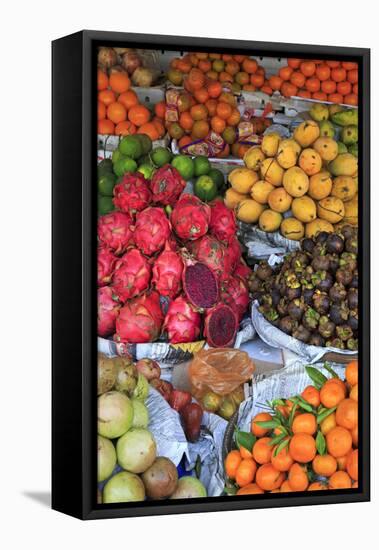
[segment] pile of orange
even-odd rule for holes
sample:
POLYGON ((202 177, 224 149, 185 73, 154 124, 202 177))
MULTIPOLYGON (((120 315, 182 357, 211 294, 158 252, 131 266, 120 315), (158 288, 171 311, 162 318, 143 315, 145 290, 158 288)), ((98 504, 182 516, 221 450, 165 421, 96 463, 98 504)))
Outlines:
POLYGON ((271 76, 268 80, 268 86, 271 92, 278 91, 285 97, 297 96, 304 98, 337 103, 342 103, 354 106, 358 104, 358 67, 356 63, 348 62, 311 60, 292 58, 288 58, 288 65, 280 69, 276 75, 271 76))
POLYGON ((165 134, 165 129, 162 120, 152 116, 150 110, 145 106, 140 104, 136 93, 131 88, 131 82, 129 77, 126 72, 114 71, 108 75, 105 71, 98 69, 97 78, 98 100, 98 134, 114 135, 119 135, 124 136, 137 133, 147 134, 153 140, 157 140, 165 134))
POLYGON ((272 413, 262 412, 255 416, 251 421, 252 444, 251 448, 240 447, 228 453, 224 464, 227 477, 236 485, 236 495, 257 494, 267 492, 287 492, 358 488, 358 361, 347 364, 344 381, 335 376, 326 380, 317 387, 313 385, 307 386, 300 396, 285 400, 276 400, 272 404, 272 413))
POLYGON ((264 67, 259 66, 256 60, 250 58, 246 55, 234 55, 226 54, 198 52, 200 53, 189 53, 180 58, 174 58, 171 62, 167 77, 174 85, 179 86, 186 85, 187 76, 194 67, 208 79, 222 83, 223 85, 228 84, 233 92, 238 92, 242 90, 255 90, 267 84, 264 67))

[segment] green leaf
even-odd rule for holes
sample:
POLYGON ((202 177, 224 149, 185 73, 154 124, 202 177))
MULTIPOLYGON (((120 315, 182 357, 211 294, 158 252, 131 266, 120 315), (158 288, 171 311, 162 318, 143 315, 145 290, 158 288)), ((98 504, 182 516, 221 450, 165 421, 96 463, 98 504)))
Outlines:
POLYGON ((230 480, 228 480, 225 485, 224 488, 224 492, 228 495, 234 495, 236 494, 238 489, 237 488, 235 484, 230 480))
POLYGON ((257 425, 258 426, 267 429, 275 429, 275 428, 280 426, 280 422, 278 419, 274 419, 270 421, 257 421, 253 423, 257 425))
POLYGON ((316 438, 316 446, 317 450, 320 455, 324 455, 326 452, 326 443, 325 438, 321 431, 318 431, 316 438))
POLYGON ((317 423, 320 424, 331 414, 335 411, 337 407, 332 407, 334 408, 326 409, 322 412, 318 414, 317 419, 317 423))
POLYGON ((279 399, 275 399, 272 401, 272 405, 276 406, 277 405, 285 405, 285 400, 283 399, 277 398, 279 399))
POLYGON ((253 446, 254 445, 256 441, 256 437, 250 432, 245 432, 238 429, 235 432, 235 439, 238 449, 243 446, 246 450, 251 451, 253 446))
POLYGON ((290 439, 288 438, 280 442, 278 446, 277 447, 274 452, 274 456, 277 456, 281 451, 282 450, 289 445, 290 441, 290 439))
POLYGON ((321 373, 318 369, 315 368, 310 366, 306 366, 305 369, 309 377, 310 377, 314 384, 317 389, 320 389, 324 384, 327 380, 327 377, 321 373))
POLYGON ((290 427, 291 429, 294 418, 295 413, 298 407, 298 402, 295 402, 293 406, 290 414, 288 422, 290 427))
POLYGON ((328 362, 325 362, 323 366, 324 369, 331 374, 333 378, 339 378, 338 374, 331 368, 328 362))
POLYGON ((282 433, 272 438, 269 443, 269 446, 274 446, 282 441, 287 435, 286 433, 282 433))
POLYGON ((308 412, 313 412, 313 408, 310 404, 303 400, 302 400, 298 402, 299 407, 308 412))

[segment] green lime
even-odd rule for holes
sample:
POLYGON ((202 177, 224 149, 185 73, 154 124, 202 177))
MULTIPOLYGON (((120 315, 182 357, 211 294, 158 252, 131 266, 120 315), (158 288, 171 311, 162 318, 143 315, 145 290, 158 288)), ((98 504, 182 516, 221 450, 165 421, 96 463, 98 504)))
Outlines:
POLYGON ((184 155, 178 155, 173 158, 171 163, 179 172, 183 178, 187 181, 192 179, 195 173, 193 160, 189 157, 184 155))
POLYGON ((157 148, 153 150, 150 156, 153 162, 157 167, 161 167, 171 162, 172 157, 172 153, 167 148, 163 147, 157 147, 157 148))
POLYGON ((98 176, 111 172, 112 172, 113 168, 112 160, 109 158, 105 158, 107 159, 103 159, 97 166, 97 170, 98 176))
POLYGON ((193 162, 194 162, 194 170, 195 176, 200 176, 208 174, 211 168, 210 162, 209 161, 207 157, 203 156, 196 156, 193 162))
POLYGON ((153 165, 152 161, 149 154, 145 154, 147 155, 144 155, 138 159, 138 165, 140 166, 146 164, 153 165))
POLYGON ((143 175, 146 179, 150 179, 155 171, 155 167, 150 164, 141 164, 136 171, 142 173, 143 175))
POLYGON ((143 150, 141 140, 135 135, 130 135, 125 137, 120 141, 119 148, 120 152, 124 155, 133 159, 138 159, 143 154, 143 150))
POLYGON ((196 181, 194 187, 194 192, 197 197, 204 201, 210 201, 214 199, 217 195, 218 190, 216 184, 213 180, 209 175, 201 175, 196 181))
POLYGON ((112 162, 114 165, 117 161, 123 159, 121 158, 125 158, 125 155, 122 154, 119 149, 117 149, 113 152, 112 157, 112 162))
POLYGON ((113 189, 116 182, 116 177, 113 173, 109 173, 101 176, 98 180, 98 190, 101 195, 106 196, 113 196, 113 189))
POLYGON ((145 155, 149 153, 152 149, 152 141, 150 137, 148 135, 144 134, 137 134, 136 136, 140 141, 142 148, 142 154, 145 155))
POLYGON ((127 172, 135 172, 137 168, 137 164, 136 161, 131 158, 126 157, 119 160, 114 164, 114 172, 117 176, 121 176, 127 172))
POLYGON ((218 189, 221 189, 224 185, 225 181, 224 174, 219 170, 215 168, 211 168, 208 174, 208 175, 216 184, 218 189))
POLYGON ((111 197, 105 196, 98 196, 98 213, 99 215, 103 215, 108 213, 114 210, 114 207, 113 202, 111 197))

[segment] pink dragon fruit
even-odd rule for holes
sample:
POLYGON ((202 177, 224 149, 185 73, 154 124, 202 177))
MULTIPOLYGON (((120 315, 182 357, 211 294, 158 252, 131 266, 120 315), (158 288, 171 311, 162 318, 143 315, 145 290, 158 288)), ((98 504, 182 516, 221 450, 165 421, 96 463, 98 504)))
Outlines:
POLYGON ((165 248, 154 262, 153 271, 153 276, 152 281, 157 291, 163 296, 167 296, 172 299, 177 296, 181 289, 181 281, 183 269, 183 262, 181 258, 171 247, 169 241, 166 241, 165 248))
POLYGON ((211 211, 211 217, 209 225, 209 232, 219 240, 221 241, 228 242, 230 238, 236 234, 237 226, 234 212, 228 208, 226 206, 221 200, 215 200, 210 203, 211 211))
POLYGON ((226 245, 227 249, 227 254, 228 254, 232 270, 234 270, 239 262, 241 258, 242 252, 240 243, 238 239, 235 235, 232 235, 230 239, 227 243, 226 245))
POLYGON ((98 289, 97 296, 98 301, 97 320, 97 331, 99 336, 103 337, 107 337, 113 334, 115 330, 116 321, 121 305, 116 301, 111 288, 109 286, 105 286, 98 289))
POLYGON ((151 200, 151 193, 148 182, 142 174, 142 173, 137 172, 135 173, 129 173, 125 174, 120 182, 114 187, 113 194, 114 195, 113 202, 116 208, 124 212, 134 213, 145 209, 149 204, 151 200))
POLYGON ((112 279, 112 288, 115 295, 123 302, 140 294, 146 290, 149 286, 151 275, 151 268, 148 261, 138 249, 131 249, 118 260, 112 279))
POLYGON ((210 235, 206 235, 194 242, 189 248, 197 260, 205 264, 221 279, 228 278, 232 272, 231 258, 226 247, 214 237, 210 235))
POLYGON ((185 181, 181 176, 177 169, 172 166, 167 164, 157 170, 154 174, 151 180, 151 188, 153 195, 153 202, 163 205, 167 205, 174 206, 186 185, 185 181))
POLYGON ((232 308, 236 313, 239 321, 241 320, 248 306, 249 302, 249 292, 244 282, 239 278, 233 277, 229 277, 227 280, 223 281, 221 292, 221 300, 232 308))
POLYGON ((155 290, 150 293, 146 293, 127 302, 121 309, 116 321, 116 331, 114 338, 117 342, 130 343, 140 343, 153 342, 159 337, 163 320, 163 314, 161 309, 159 295, 155 290))
POLYGON ((184 240, 194 240, 201 237, 207 233, 211 214, 210 207, 195 196, 186 194, 180 198, 171 214, 171 220, 174 230, 178 237, 184 240))
POLYGON ((242 258, 241 258, 234 271, 233 276, 241 278, 244 282, 247 281, 247 280, 252 273, 252 271, 244 261, 242 258))
POLYGON ((220 303, 212 309, 208 310, 205 317, 204 328, 203 332, 209 346, 214 347, 228 347, 232 346, 235 340, 238 324, 237 316, 233 309, 228 305, 220 303))
POLYGON ((145 254, 149 256, 161 250, 171 233, 171 225, 162 208, 156 207, 149 207, 137 214, 134 235, 134 241, 138 248, 145 254))
POLYGON ((97 262, 98 276, 97 275, 98 288, 106 285, 110 282, 117 258, 108 247, 99 246, 97 254, 97 262))
POLYGON ((193 342, 199 338, 201 321, 201 316, 181 295, 170 303, 164 322, 163 328, 167 333, 169 342, 174 344, 178 343, 193 342))
POLYGON ((99 217, 98 224, 98 236, 100 243, 107 246, 117 255, 122 254, 132 242, 133 233, 132 232, 132 219, 129 214, 122 212, 115 211, 99 217))
POLYGON ((198 309, 205 309, 213 307, 219 299, 219 288, 217 276, 206 264, 187 258, 183 255, 185 263, 182 280, 184 292, 189 301, 198 309))

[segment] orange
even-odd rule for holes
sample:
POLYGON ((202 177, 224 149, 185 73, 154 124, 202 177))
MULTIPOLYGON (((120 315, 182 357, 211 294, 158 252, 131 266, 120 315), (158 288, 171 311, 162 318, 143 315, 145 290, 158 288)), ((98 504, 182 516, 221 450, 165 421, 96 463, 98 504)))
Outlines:
POLYGON ((128 91, 121 93, 118 98, 117 101, 123 104, 128 110, 132 107, 138 104, 139 102, 137 94, 132 90, 128 90, 128 91))
POLYGON ((336 410, 336 419, 337 425, 341 426, 349 430, 353 429, 357 426, 358 420, 358 404, 354 399, 347 398, 340 402, 336 410))
POLYGON ((117 124, 115 128, 115 134, 124 136, 128 135, 135 134, 137 130, 135 126, 129 121, 122 121, 117 124))
POLYGON ((258 64, 256 60, 248 58, 245 58, 242 63, 242 70, 249 74, 253 74, 257 71, 258 67, 258 64))
POLYGON ((345 69, 341 67, 336 67, 338 68, 333 68, 331 71, 331 79, 335 81, 336 82, 341 82, 345 80, 346 80, 346 71, 345 69))
POLYGON ((270 444, 271 438, 267 437, 263 437, 256 441, 253 447, 253 457, 257 463, 262 464, 267 463, 271 461, 272 447, 270 444))
POLYGON ((251 75, 250 80, 251 84, 257 87, 257 88, 261 88, 261 86, 263 86, 265 78, 264 79, 264 75, 256 73, 251 75))
POLYGON ((230 54, 222 54, 221 57, 221 59, 225 61, 229 61, 233 60, 233 56, 230 54))
POLYGON ((295 86, 299 88, 302 88, 305 84, 305 79, 306 81, 304 74, 298 71, 294 71, 291 75, 290 78, 290 82, 295 86))
POLYGON ((204 105, 209 98, 209 96, 208 92, 205 88, 201 88, 197 90, 195 90, 194 95, 195 99, 199 102, 197 103, 203 103, 204 105))
POLYGON ((352 451, 348 451, 350 452, 346 455, 341 457, 338 457, 336 458, 337 462, 338 470, 344 470, 345 472, 346 468, 348 455, 352 451))
POLYGON ((167 128, 169 136, 174 139, 178 140, 183 137, 184 133, 184 132, 183 128, 176 122, 174 122, 169 124, 167 128))
POLYGON ((215 81, 211 81, 206 86, 208 94, 210 98, 218 98, 222 92, 222 86, 219 82, 215 81))
POLYGON ((98 101, 97 112, 97 116, 98 120, 103 119, 106 117, 106 108, 105 104, 101 101, 98 101))
POLYGON ((340 66, 340 62, 338 61, 326 61, 326 64, 331 68, 336 68, 340 66))
POLYGON ((353 62, 342 62, 341 64, 343 68, 347 70, 347 71, 358 68, 357 67, 357 63, 353 62))
POLYGON ((289 447, 289 451, 293 459, 298 462, 302 463, 306 463, 312 461, 316 454, 316 447, 315 440, 310 434, 306 433, 296 433, 291 439, 289 447))
POLYGON ((193 127, 194 121, 189 112, 187 111, 182 113, 181 112, 179 119, 179 123, 182 128, 187 131, 191 131, 192 127, 193 127))
POLYGON ((336 417, 334 412, 333 412, 324 419, 320 424, 321 432, 325 435, 332 429, 337 426, 336 425, 336 417))
POLYGON ((342 81, 337 84, 337 92, 343 95, 347 95, 347 94, 351 93, 352 87, 351 83, 347 81, 342 81))
POLYGON ((320 90, 320 82, 318 78, 316 77, 312 77, 307 79, 305 85, 307 90, 308 90, 311 92, 316 92, 320 90))
POLYGON ((316 491, 323 490, 327 490, 327 486, 323 483, 319 482, 314 482, 309 485, 307 490, 310 491, 316 491))
POLYGON ((352 484, 352 488, 356 489, 357 487, 358 489, 359 485, 357 481, 356 481, 352 484))
POLYGON ((304 433, 312 435, 316 432, 317 428, 317 423, 316 418, 313 414, 309 413, 302 413, 295 417, 292 424, 292 430, 294 434, 300 433, 304 433))
POLYGON ((97 74, 97 88, 99 91, 107 89, 108 85, 109 85, 109 81, 108 77, 106 73, 100 69, 98 69, 97 74))
POLYGON ((353 446, 356 447, 358 446, 358 425, 352 430, 350 430, 350 432, 352 436, 353 446))
POLYGON ((247 72, 241 71, 235 75, 235 80, 238 84, 242 85, 247 84, 250 80, 249 74, 247 72))
POLYGON ((328 454, 323 455, 318 455, 313 459, 312 466, 315 473, 321 476, 330 477, 333 473, 337 471, 337 460, 332 456, 328 454))
POLYGON ((156 127, 155 126, 152 122, 147 122, 139 127, 137 133, 141 134, 145 134, 149 136, 152 141, 158 140, 159 136, 159 132, 158 132, 156 127))
POLYGON ((217 100, 215 99, 208 99, 205 104, 206 108, 208 109, 208 113, 210 117, 214 116, 216 114, 217 100))
POLYGON ((206 107, 202 104, 198 104, 191 107, 190 111, 191 117, 192 115, 193 120, 198 121, 207 119, 208 115, 208 111, 206 107))
POLYGON ((225 66, 225 71, 231 75, 233 76, 239 72, 240 68, 239 64, 235 61, 233 60, 231 60, 227 62, 225 66))
POLYGON ((290 484, 288 480, 285 480, 282 484, 280 488, 280 492, 293 492, 293 489, 292 489, 290 484))
POLYGON ((186 60, 183 58, 184 59, 179 59, 176 65, 176 68, 180 71, 187 74, 188 73, 189 73, 192 67, 190 61, 186 60))
POLYGON ((210 53, 209 56, 209 58, 213 60, 217 60, 221 59, 221 54, 217 53, 210 53))
POLYGON ((272 420, 272 416, 268 413, 262 412, 263 413, 259 413, 252 419, 251 426, 251 431, 254 435, 258 437, 262 437, 269 433, 270 429, 266 428, 264 428, 256 424, 256 422, 263 422, 270 421, 272 420))
POLYGON ((294 491, 305 491, 308 487, 309 483, 307 474, 305 469, 297 463, 294 463, 291 467, 289 471, 288 477, 288 481, 290 488, 294 491))
POLYGON ((275 446, 272 453, 271 458, 271 462, 274 467, 279 471, 284 472, 288 471, 294 462, 288 450, 288 447, 283 448, 275 457, 275 451, 278 446, 275 446))
POLYGON ((218 79, 219 74, 215 71, 211 70, 206 72, 206 76, 211 80, 213 81, 217 81, 218 79))
POLYGON ((242 458, 239 451, 237 450, 233 450, 228 453, 228 454, 225 460, 225 461, 224 465, 226 474, 229 478, 234 480, 236 475, 237 470, 242 460, 242 458))
POLYGON ((345 455, 351 450, 352 444, 352 436, 350 432, 345 428, 337 426, 327 433, 326 437, 326 441, 328 453, 336 458, 341 457, 345 455))
POLYGON ((287 81, 289 80, 293 70, 291 67, 287 66, 286 67, 282 67, 279 71, 279 75, 282 80, 287 81))
POLYGON ((243 487, 238 490, 236 494, 238 495, 242 495, 261 494, 265 492, 255 483, 249 483, 243 487))
POLYGON ((200 60, 204 60, 208 58, 208 53, 204 52, 196 52, 195 54, 198 59, 200 60))
POLYGON ((232 75, 224 71, 223 70, 219 75, 219 81, 222 83, 233 83, 234 80, 232 75))
POLYGON ((192 129, 191 136, 194 139, 203 139, 208 135, 210 128, 209 124, 205 121, 203 120, 199 120, 201 121, 195 121, 192 129))
POLYGON ((358 84, 356 83, 354 84, 353 85, 353 92, 357 97, 358 95, 358 84))
POLYGON ((103 90, 99 92, 98 96, 98 100, 102 101, 105 105, 106 106, 107 106, 116 101, 116 97, 115 93, 111 90, 103 90))
POLYGON ((219 102, 217 105, 216 109, 216 113, 218 116, 224 120, 227 120, 231 115, 233 110, 231 105, 228 103, 223 102, 219 102))
POLYGON ((233 107, 231 115, 227 118, 227 124, 230 126, 237 126, 240 121, 241 117, 241 115, 238 109, 233 107))
POLYGON ((344 96, 343 102, 346 104, 356 106, 358 105, 358 98, 356 94, 348 94, 344 96))
POLYGON ((237 55, 233 55, 233 59, 238 63, 241 64, 247 56, 245 55, 235 54, 237 55))
POLYGON ((132 107, 131 107, 128 113, 128 117, 131 122, 137 126, 141 126, 149 121, 150 117, 150 112, 145 106, 141 105, 136 105, 132 107))
POLYGON ((331 71, 329 66, 325 64, 321 64, 316 67, 316 75, 319 80, 322 81, 328 80, 330 77, 330 75, 331 71))
POLYGON ((314 407, 317 408, 320 404, 320 394, 318 389, 311 385, 310 385, 305 388, 301 394, 302 398, 314 407))
POLYGON ((222 92, 219 97, 218 99, 220 103, 221 102, 228 103, 230 106, 234 108, 237 107, 237 101, 233 93, 231 92, 222 92))
POLYGON ((297 94, 298 96, 303 98, 310 99, 311 97, 311 93, 307 90, 299 90, 297 94))
POLYGON ((335 82, 331 80, 326 80, 321 82, 321 90, 325 93, 329 94, 333 94, 336 90, 337 87, 335 82))
POLYGON ((267 463, 262 465, 257 469, 256 474, 256 482, 258 486, 262 489, 266 491, 270 491, 276 489, 280 487, 284 480, 284 473, 279 471, 270 463, 267 463))
POLYGON ((196 103, 194 99, 190 95, 186 93, 182 93, 179 97, 177 103, 178 110, 180 113, 183 112, 187 111, 191 108, 192 104, 192 98, 194 106, 196 103))
POLYGON ((156 116, 152 121, 152 122, 156 129, 158 133, 159 138, 163 136, 165 133, 165 127, 163 123, 162 119, 158 119, 156 116))
POLYGON ((352 386, 356 385, 358 382, 358 361, 352 361, 346 366, 345 373, 345 377, 347 382, 352 386))
POLYGON ((180 149, 191 143, 192 143, 192 139, 190 136, 186 135, 179 139, 178 144, 178 145, 180 149))
POLYGON ((107 109, 107 118, 116 124, 125 120, 126 120, 127 115, 127 111, 125 107, 122 103, 121 103, 117 101, 115 102, 110 104, 107 109))
POLYGON ((311 77, 315 72, 316 70, 316 66, 314 62, 312 61, 303 61, 300 65, 300 70, 303 74, 303 75, 307 77, 311 77))
POLYGON ((98 121, 98 134, 106 135, 110 135, 114 134, 115 127, 114 123, 110 120, 107 119, 103 119, 98 121))
POLYGON ((347 472, 352 479, 356 481, 358 480, 358 449, 354 449, 348 456, 347 459, 346 468, 347 472))
POLYGON ((358 384, 355 384, 351 389, 349 397, 354 400, 358 402, 358 384))
POLYGON ((358 70, 356 69, 352 69, 354 70, 349 70, 347 74, 347 79, 350 83, 354 84, 358 82, 358 70))
POLYGON ((112 90, 115 92, 120 94, 127 91, 131 87, 131 83, 129 78, 127 74, 122 72, 113 72, 110 76, 109 80, 109 84, 112 90))
POLYGON ((298 91, 298 88, 290 82, 284 81, 281 87, 281 92, 284 97, 289 97, 296 96, 298 91))
POLYGON ((329 479, 329 488, 332 489, 346 489, 351 488, 352 484, 351 480, 349 476, 346 472, 342 471, 336 471, 329 479))
POLYGON ((237 484, 240 487, 247 485, 253 481, 256 473, 257 467, 256 463, 253 458, 244 458, 241 462, 237 468, 236 473, 235 480, 237 484))
POLYGON ((312 98, 315 99, 322 101, 327 101, 327 94, 321 91, 317 91, 312 94, 312 98))
POLYGON ((219 158, 225 158, 229 156, 230 152, 230 147, 228 143, 227 142, 224 146, 224 148, 218 153, 215 155, 219 158))
POLYGON ((295 69, 299 68, 302 60, 301 59, 293 58, 288 58, 287 63, 288 61, 288 66, 294 69, 295 69))
POLYGON ((199 61, 199 60, 196 56, 195 54, 190 54, 189 59, 191 63, 193 66, 197 66, 199 61))
POLYGON ((187 78, 187 82, 189 86, 192 90, 199 90, 199 89, 204 87, 205 81, 205 77, 203 72, 197 68, 192 68, 189 73, 187 78))
POLYGON ((210 121, 211 127, 215 132, 220 134, 224 131, 226 127, 226 123, 223 119, 216 115, 217 116, 213 116, 210 121))
POLYGON ((328 95, 328 101, 335 103, 343 103, 344 98, 343 97, 341 94, 333 93, 332 93, 328 95))
POLYGON ((252 458, 252 452, 250 451, 246 448, 241 446, 239 450, 242 458, 244 459, 247 458, 252 458))
POLYGON ((323 386, 320 391, 320 399, 322 404, 327 408, 331 408, 336 406, 344 399, 345 395, 345 391, 338 382, 337 379, 332 378, 327 381, 323 386))
POLYGON ((275 75, 274 75, 270 77, 268 81, 269 86, 274 90, 279 91, 283 82, 283 81, 279 76, 275 75))
POLYGON ((200 59, 202 60, 199 60, 198 65, 197 64, 198 69, 205 73, 211 70, 212 66, 212 64, 209 60, 205 59, 207 60, 200 59))
POLYGON ((246 152, 250 149, 250 145, 242 144, 241 143, 238 147, 237 154, 238 158, 243 158, 246 152))
POLYGON ((177 70, 178 68, 178 63, 180 59, 178 58, 173 58, 170 62, 170 68, 177 70))

